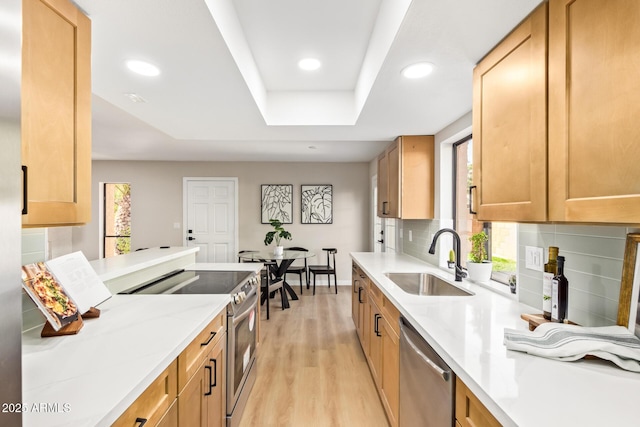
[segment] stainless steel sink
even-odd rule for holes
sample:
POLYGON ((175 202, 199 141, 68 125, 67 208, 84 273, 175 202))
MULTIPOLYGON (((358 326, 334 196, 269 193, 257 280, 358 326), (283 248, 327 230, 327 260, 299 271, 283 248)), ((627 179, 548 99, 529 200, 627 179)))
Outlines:
POLYGON ((429 296, 469 296, 473 294, 454 285, 436 276, 426 273, 385 273, 386 276, 405 292, 416 295, 429 296))

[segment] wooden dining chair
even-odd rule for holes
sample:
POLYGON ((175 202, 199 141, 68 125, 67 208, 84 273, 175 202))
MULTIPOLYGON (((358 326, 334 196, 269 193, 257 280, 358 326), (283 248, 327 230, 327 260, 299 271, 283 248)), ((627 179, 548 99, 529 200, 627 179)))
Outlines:
MULTIPOLYGON (((286 270, 285 275, 285 281, 286 279, 286 274, 299 274, 300 289, 300 293, 303 294, 303 285, 302 274, 304 273, 306 284, 307 289, 309 289, 310 284, 308 266, 307 260, 308 259, 304 258, 304 265, 292 265, 286 270)), ((284 249, 287 250, 308 252, 308 249, 300 247, 289 247, 284 249)))
POLYGON ((323 275, 327 275, 328 282, 328 286, 330 289, 331 281, 332 274, 334 278, 335 293, 337 294, 338 290, 337 285, 336 266, 335 255, 337 252, 337 248, 323 248, 322 250, 326 252, 327 256, 327 264, 321 265, 311 265, 308 267, 310 276, 313 273, 313 293, 315 296, 316 282, 316 278, 318 274, 323 275))

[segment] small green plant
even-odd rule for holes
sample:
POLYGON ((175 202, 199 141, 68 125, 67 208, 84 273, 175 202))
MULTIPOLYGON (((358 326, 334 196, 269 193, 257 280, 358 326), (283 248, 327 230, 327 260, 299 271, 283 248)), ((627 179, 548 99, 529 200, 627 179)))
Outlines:
POLYGON ((449 257, 448 261, 451 262, 455 262, 455 253, 453 249, 452 248, 449 252, 449 257))
POLYGON ((274 231, 269 231, 266 235, 264 241, 265 245, 268 246, 275 240, 276 246, 280 246, 280 242, 282 238, 289 240, 293 239, 292 238, 291 233, 285 230, 282 226, 283 224, 278 220, 274 219, 270 219, 269 222, 274 228, 274 231))
POLYGON ((469 261, 476 263, 481 263, 486 260, 487 260, 486 243, 488 240, 487 234, 483 231, 474 234, 468 239, 471 243, 472 247, 469 256, 469 261))

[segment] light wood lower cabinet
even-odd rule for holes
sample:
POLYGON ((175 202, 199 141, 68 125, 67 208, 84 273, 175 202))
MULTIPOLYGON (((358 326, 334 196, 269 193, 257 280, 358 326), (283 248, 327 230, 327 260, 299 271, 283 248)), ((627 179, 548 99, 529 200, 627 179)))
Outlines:
MULTIPOLYGON (((362 313, 364 317, 362 321, 362 333, 358 335, 374 381, 390 425, 398 426, 399 394, 399 337, 398 332, 399 312, 382 293, 378 287, 363 274, 364 280, 358 274, 358 278, 368 285, 358 294, 354 293, 352 298, 359 299, 358 308, 358 314, 362 313)), ((354 323, 359 327, 360 317, 354 317, 354 323)), ((354 272, 358 266, 354 265, 354 272)))
POLYGON ((378 324, 378 328, 380 335, 382 354, 382 364, 379 391, 381 399, 391 425, 398 426, 399 404, 399 337, 395 332, 389 320, 398 323, 398 318, 390 319, 383 315, 378 324))
POLYGON ((174 424, 169 423, 171 416, 168 419, 166 416, 171 408, 175 403, 177 392, 177 361, 174 361, 129 407, 116 421, 113 425, 115 427, 139 427, 143 422, 145 426, 156 426, 162 421, 165 426, 178 426, 174 424))
POLYGON ((225 387, 226 381, 225 374, 226 314, 224 311, 214 319, 210 323, 178 357, 178 415, 180 427, 215 426, 223 426, 226 422, 226 398, 225 387))
POLYGON ((358 336, 362 342, 364 338, 365 329, 365 319, 366 297, 368 285, 368 279, 354 263, 352 270, 352 316, 358 336))
POLYGON ((193 375, 178 395, 178 414, 179 426, 183 427, 190 426, 224 426, 225 422, 226 411, 225 374, 224 368, 225 344, 224 336, 222 336, 200 364, 193 375))
POLYGON ((456 424, 462 427, 501 427, 501 425, 489 411, 458 377, 456 379, 456 406, 455 410, 456 418, 456 424))
POLYGON ((173 427, 178 425, 178 405, 176 399, 173 403, 162 419, 158 422, 157 427, 173 427))
POLYGON ((116 421, 112 426, 119 427, 185 427, 196 427, 200 426, 219 427, 226 426, 226 310, 214 318, 171 364, 134 402, 116 421))
POLYGON ((382 352, 383 354, 381 335, 379 329, 382 316, 379 309, 372 296, 369 294, 367 308, 367 316, 368 320, 367 325, 368 353, 365 348, 365 353, 367 357, 371 373, 379 392, 380 392, 382 369, 382 352))

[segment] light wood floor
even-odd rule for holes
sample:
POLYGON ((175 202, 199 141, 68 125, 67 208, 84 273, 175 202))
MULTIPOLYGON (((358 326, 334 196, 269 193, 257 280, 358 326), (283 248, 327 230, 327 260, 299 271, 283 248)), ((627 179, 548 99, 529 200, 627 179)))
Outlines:
POLYGON ((281 311, 279 294, 272 300, 270 320, 266 320, 266 312, 262 306, 261 343, 257 363, 257 379, 241 421, 240 427, 271 426, 294 426, 298 427, 315 426, 388 426, 387 421, 364 356, 359 343, 351 316, 351 295, 349 287, 341 286, 337 295, 323 286, 317 288, 315 297, 307 289, 298 301, 291 301, 291 308, 281 311))

